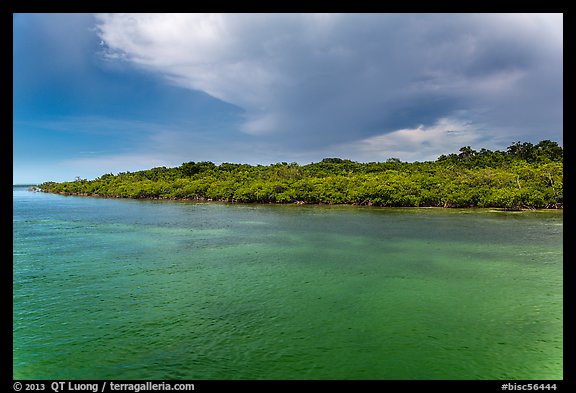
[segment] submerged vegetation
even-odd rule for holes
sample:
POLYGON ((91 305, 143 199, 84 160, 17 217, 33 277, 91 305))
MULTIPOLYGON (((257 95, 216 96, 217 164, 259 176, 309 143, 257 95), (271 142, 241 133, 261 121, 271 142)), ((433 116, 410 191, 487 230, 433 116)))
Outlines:
POLYGON ((40 185, 42 191, 72 195, 88 195, 108 197, 212 200, 233 202, 349 204, 404 207, 413 206, 466 207, 495 207, 511 209, 530 208, 563 208, 563 149, 556 142, 545 140, 535 144, 517 142, 508 147, 506 151, 474 150, 468 146, 460 149, 458 154, 442 155, 435 161, 405 163, 393 157, 384 162, 361 163, 339 158, 325 158, 321 162, 304 165, 283 162, 266 166, 228 163, 217 165, 211 162, 188 162, 173 168, 159 167, 142 171, 103 175, 93 180, 79 179, 63 183, 47 182, 40 185))

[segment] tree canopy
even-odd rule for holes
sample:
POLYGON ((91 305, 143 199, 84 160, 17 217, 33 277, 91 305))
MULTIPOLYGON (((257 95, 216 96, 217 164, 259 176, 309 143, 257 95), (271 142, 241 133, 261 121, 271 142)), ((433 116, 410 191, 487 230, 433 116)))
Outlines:
POLYGON ((563 206, 563 149, 556 142, 544 140, 536 144, 516 142, 509 146, 506 151, 475 150, 468 146, 462 147, 459 152, 441 156, 435 161, 405 163, 396 158, 390 158, 384 162, 361 163, 339 158, 325 158, 319 162, 306 165, 282 162, 266 166, 229 163, 195 162, 191 161, 174 168, 159 167, 142 171, 103 175, 93 180, 77 179, 70 182, 47 182, 40 185, 42 191, 74 195, 88 195, 109 197, 209 200, 235 202, 352 204, 378 206, 496 207, 513 209, 522 208, 558 208, 563 206))

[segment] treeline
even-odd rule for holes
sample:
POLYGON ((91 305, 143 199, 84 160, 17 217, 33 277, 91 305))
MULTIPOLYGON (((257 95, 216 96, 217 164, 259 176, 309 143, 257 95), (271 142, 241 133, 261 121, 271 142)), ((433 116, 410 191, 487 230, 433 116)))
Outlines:
POLYGON ((159 167, 143 171, 106 174, 94 180, 77 179, 70 182, 47 182, 40 185, 42 191, 72 195, 88 195, 108 197, 209 200, 233 202, 343 204, 405 207, 412 206, 524 208, 563 208, 563 149, 556 142, 545 140, 535 144, 517 142, 508 147, 506 151, 474 150, 467 146, 452 154, 440 156, 436 161, 406 163, 394 158, 381 162, 360 163, 341 158, 325 158, 321 162, 304 165, 283 162, 266 166, 228 163, 217 165, 211 162, 188 162, 173 168, 159 167))

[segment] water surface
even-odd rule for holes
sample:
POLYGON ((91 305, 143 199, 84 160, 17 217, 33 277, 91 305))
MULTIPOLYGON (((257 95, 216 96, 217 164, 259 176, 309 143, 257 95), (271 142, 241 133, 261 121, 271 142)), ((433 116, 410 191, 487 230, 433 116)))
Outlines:
POLYGON ((15 187, 13 194, 13 341, 14 379, 562 379, 562 212, 503 212, 494 210, 402 209, 314 206, 288 206, 122 200, 33 193, 15 187))

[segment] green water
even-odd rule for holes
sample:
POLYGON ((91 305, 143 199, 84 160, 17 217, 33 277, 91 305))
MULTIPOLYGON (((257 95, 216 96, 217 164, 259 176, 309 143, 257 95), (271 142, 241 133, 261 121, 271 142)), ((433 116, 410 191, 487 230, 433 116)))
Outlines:
POLYGON ((239 205, 67 197, 14 189, 13 198, 13 374, 15 379, 562 379, 562 358, 562 212, 502 212, 487 210, 411 209, 380 209, 355 207, 239 205))

